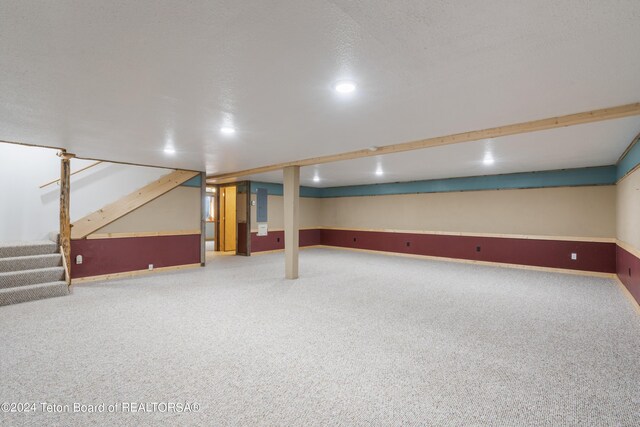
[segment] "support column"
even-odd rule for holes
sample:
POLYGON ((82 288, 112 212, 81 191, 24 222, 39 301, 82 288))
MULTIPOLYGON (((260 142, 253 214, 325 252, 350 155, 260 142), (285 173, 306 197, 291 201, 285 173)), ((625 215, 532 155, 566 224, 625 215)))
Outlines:
POLYGON ((76 156, 62 151, 59 155, 61 158, 60 191, 59 208, 60 230, 59 243, 66 261, 67 268, 70 270, 72 264, 70 259, 71 251, 71 242, 70 205, 70 159, 76 156))
POLYGON ((299 230, 299 186, 300 166, 291 166, 283 169, 284 183, 284 219, 285 241, 285 277, 288 279, 298 279, 298 273, 299 230))

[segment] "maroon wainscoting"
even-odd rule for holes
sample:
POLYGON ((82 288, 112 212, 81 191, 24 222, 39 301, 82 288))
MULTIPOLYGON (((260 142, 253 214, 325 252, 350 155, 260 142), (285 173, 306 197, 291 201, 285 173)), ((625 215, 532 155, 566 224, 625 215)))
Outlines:
MULTIPOLYGON (((270 231, 267 236, 257 236, 257 233, 253 232, 251 234, 251 252, 253 253, 272 250, 284 249, 284 231, 270 231)), ((299 231, 299 247, 318 245, 321 244, 321 229, 306 229, 299 231)))
POLYGON ((640 259, 619 246, 616 247, 617 270, 617 274, 620 280, 639 304, 640 304, 640 259))
POLYGON ((611 273, 616 272, 616 244, 610 243, 524 239, 512 238, 482 237, 403 233, 322 229, 321 241, 323 245, 391 252, 452 258, 534 266, 611 273), (571 252, 577 253, 577 260, 571 260, 571 252))
MULTIPOLYGON (((429 234, 324 229, 300 230, 300 246, 322 245, 449 258, 577 270, 610 273, 616 273, 616 247, 614 243, 524 239, 512 238, 460 236, 429 234), (577 253, 577 261, 570 260, 573 252, 577 253)), ((265 236, 258 237, 254 232, 251 237, 252 252, 284 249, 284 231, 274 231, 265 236)))
POLYGON ((200 234, 195 235, 158 236, 146 237, 71 240, 71 272, 72 278, 77 278, 148 269, 148 264, 153 264, 155 268, 200 263, 200 234), (75 264, 76 255, 83 255, 83 264, 75 264))

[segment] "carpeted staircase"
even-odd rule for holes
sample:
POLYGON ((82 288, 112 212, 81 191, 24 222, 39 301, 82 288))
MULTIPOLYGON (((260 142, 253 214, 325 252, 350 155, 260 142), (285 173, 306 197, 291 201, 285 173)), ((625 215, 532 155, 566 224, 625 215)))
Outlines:
POLYGON ((65 274, 61 256, 55 243, 51 241, 39 241, 34 242, 0 243, 0 306, 53 297, 68 295, 69 291, 65 278, 65 274))

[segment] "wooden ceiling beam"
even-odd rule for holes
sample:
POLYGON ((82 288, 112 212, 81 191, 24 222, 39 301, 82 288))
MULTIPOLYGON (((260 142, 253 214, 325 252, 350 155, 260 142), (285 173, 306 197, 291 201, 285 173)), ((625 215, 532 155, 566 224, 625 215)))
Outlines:
POLYGON ((552 129, 640 115, 640 103, 634 103, 625 105, 561 116, 478 130, 430 138, 409 142, 358 150, 354 151, 287 162, 228 173, 216 174, 207 176, 207 183, 218 183, 227 182, 240 177, 274 171, 293 166, 307 166, 354 159, 402 152, 487 139, 552 129))

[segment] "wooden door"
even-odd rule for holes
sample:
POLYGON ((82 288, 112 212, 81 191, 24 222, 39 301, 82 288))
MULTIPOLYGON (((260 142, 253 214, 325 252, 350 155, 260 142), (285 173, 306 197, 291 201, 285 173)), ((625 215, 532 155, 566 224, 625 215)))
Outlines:
POLYGON ((221 250, 226 251, 236 251, 236 243, 237 239, 236 226, 236 186, 230 186, 228 187, 223 187, 221 193, 223 200, 221 200, 223 205, 222 214, 222 227, 223 237, 221 246, 221 250))

